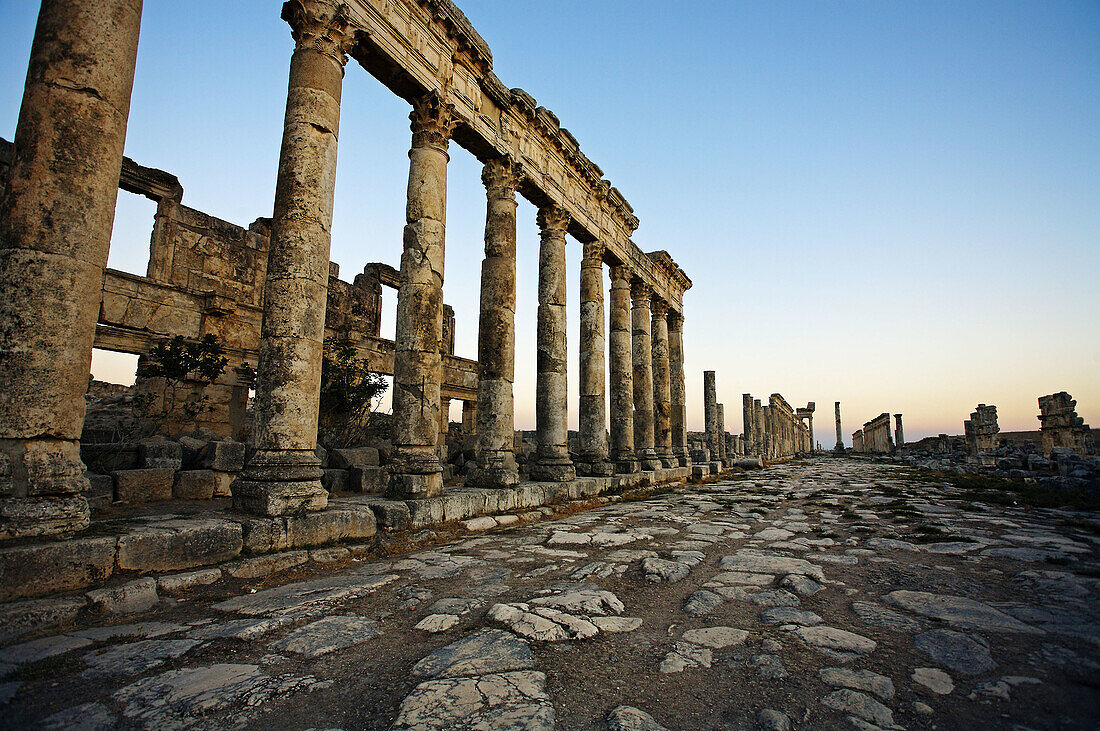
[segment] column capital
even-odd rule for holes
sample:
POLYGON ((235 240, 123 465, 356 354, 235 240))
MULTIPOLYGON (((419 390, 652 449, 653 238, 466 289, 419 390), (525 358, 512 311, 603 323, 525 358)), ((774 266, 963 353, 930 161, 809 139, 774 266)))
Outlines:
POLYGON ((669 310, 668 303, 654 295, 651 302, 651 308, 654 319, 663 319, 667 317, 669 310))
POLYGON ((602 266, 603 258, 606 248, 604 244, 600 241, 599 240, 583 243, 582 266, 587 266, 598 267, 602 266))
POLYGON ((667 316, 669 331, 681 331, 684 319, 682 313, 676 311, 670 308, 667 316))
POLYGON ((632 274, 628 266, 624 264, 609 266, 609 273, 613 288, 629 288, 632 278, 632 274))
POLYGON ((539 209, 537 216, 537 223, 544 237, 548 235, 557 234, 564 235, 571 219, 568 213, 564 208, 557 204, 552 203, 539 209))
POLYGON ((454 106, 445 100, 437 91, 433 90, 413 100, 413 110, 409 116, 413 135, 412 144, 413 148, 432 147, 446 151, 456 122, 454 106))
POLYGON ((520 165, 510 155, 489 160, 483 167, 482 176, 482 184, 486 187, 487 197, 493 199, 513 200, 516 189, 522 179, 522 173, 520 165))
POLYGON ((648 284, 640 279, 634 278, 631 283, 631 291, 632 299, 636 306, 641 304, 642 299, 646 301, 648 307, 648 301, 652 295, 652 287, 648 284))
POLYGON ((351 25, 345 4, 328 0, 288 0, 282 7, 281 16, 291 27, 297 49, 309 49, 328 56, 336 61, 341 67, 347 64, 348 58, 347 54, 354 45, 356 29, 351 25))

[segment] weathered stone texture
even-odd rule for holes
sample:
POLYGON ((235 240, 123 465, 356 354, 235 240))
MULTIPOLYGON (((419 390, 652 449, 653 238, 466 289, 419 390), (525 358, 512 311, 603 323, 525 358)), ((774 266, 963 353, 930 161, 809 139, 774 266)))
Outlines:
POLYGON ((1087 456, 1096 453, 1096 446, 1093 441, 1091 429, 1075 411, 1076 401, 1065 391, 1039 398, 1042 445, 1043 454, 1050 456, 1054 449, 1066 449, 1079 456, 1087 456))

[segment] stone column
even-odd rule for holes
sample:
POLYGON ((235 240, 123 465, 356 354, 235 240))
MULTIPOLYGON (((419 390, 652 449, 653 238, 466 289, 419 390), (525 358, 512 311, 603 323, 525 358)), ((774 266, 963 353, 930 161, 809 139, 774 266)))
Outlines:
POLYGON ((651 286, 635 278, 631 286, 632 306, 632 346, 634 413, 634 438, 636 450, 643 470, 655 470, 662 466, 655 449, 654 409, 650 302, 652 294, 651 286))
POLYGON ((653 381, 655 451, 663 466, 667 468, 675 467, 679 464, 672 452, 671 405, 671 379, 668 324, 668 304, 655 297, 652 302, 652 317, 651 321, 652 347, 651 353, 653 381))
POLYGON ((467 476, 466 485, 484 487, 507 487, 519 484, 518 469, 514 455, 514 403, 513 399, 515 336, 516 266, 516 187, 521 180, 520 167, 509 158, 491 160, 483 167, 482 178, 487 194, 487 208, 485 234, 485 256, 482 266, 478 356, 477 459, 467 476))
POLYGON ((671 423, 672 451, 680 466, 691 466, 690 453, 687 443, 686 414, 686 391, 684 367, 683 338, 683 315, 671 310, 668 315, 670 376, 671 423))
POLYGON ((15 137, 10 177, 0 197, 0 475, 0 539, 69 532, 88 527, 90 509, 82 493, 88 490, 78 442, 82 430, 92 348, 113 222, 134 72, 142 5, 141 0, 42 0, 15 137))
POLYGON ((719 448, 719 459, 724 465, 728 465, 728 448, 726 442, 726 437, 724 415, 724 404, 716 404, 717 418, 718 444, 719 448))
POLYGON ((570 219, 568 213, 560 206, 553 204, 539 209, 538 222, 541 232, 539 267, 537 329, 536 431, 537 444, 530 475, 533 480, 563 482, 575 479, 576 473, 568 451, 567 408, 567 357, 566 272, 565 235, 570 219))
POLYGON ((617 473, 634 473, 639 471, 639 464, 634 445, 633 406, 633 370, 631 332, 630 289, 631 273, 625 265, 610 266, 611 287, 609 296, 610 424, 611 446, 610 455, 617 473))
POLYGON ((895 431, 895 440, 897 449, 901 449, 904 445, 904 439, 902 418, 903 414, 895 414, 895 422, 896 426, 895 431))
POLYGON ((703 387, 704 393, 704 427, 708 448, 710 452, 712 461, 720 460, 720 449, 717 443, 717 405, 715 375, 715 371, 704 371, 703 375, 704 381, 703 387))
POLYGON ((463 448, 467 449, 471 448, 469 441, 476 438, 477 432, 477 419, 478 409, 476 400, 463 400, 462 405, 462 426, 461 431, 463 439, 463 448))
POLYGON ((606 427, 607 415, 605 392, 605 354, 603 292, 603 261, 604 247, 599 241, 584 244, 580 276, 580 393, 578 473, 591 476, 608 476, 614 473, 614 466, 609 459, 606 427))
POLYGON ((398 293, 393 386, 394 457, 387 491, 391 497, 426 498, 442 492, 442 476, 436 446, 440 416, 440 389, 442 376, 441 347, 443 332, 442 288, 444 276, 445 220, 446 207, 448 147, 454 124, 454 108, 435 91, 414 100, 414 110, 410 115, 412 134, 406 216, 398 293))
POLYGON ((774 459, 775 455, 775 447, 776 443, 775 426, 771 406, 762 406, 762 417, 764 424, 764 446, 763 455, 768 459, 774 459))
POLYGON ((753 406, 753 400, 750 394, 743 394, 743 436, 745 444, 745 452, 750 454, 754 438, 755 416, 753 406))
POLYGON ((233 504, 236 509, 263 515, 287 515, 325 508, 328 493, 320 486, 321 466, 315 454, 333 202, 342 80, 353 33, 340 5, 319 0, 305 0, 284 5, 283 18, 290 24, 296 45, 290 64, 290 78, 275 197, 256 380, 252 450, 242 475, 232 486, 233 504))
POLYGON ((838 400, 835 404, 835 418, 836 440, 834 451, 839 452, 843 452, 844 450, 842 434, 840 402, 838 400))
POLYGON ((755 424, 754 431, 756 439, 755 448, 755 454, 762 457, 766 457, 766 430, 763 407, 760 400, 754 398, 754 406, 755 424))
POLYGON ((809 435, 809 439, 808 452, 812 455, 815 451, 815 444, 813 426, 813 414, 811 413, 808 418, 808 423, 807 427, 809 435))
POLYGON ((449 420, 450 402, 450 398, 440 398, 440 411, 439 434, 437 442, 437 450, 438 458, 441 463, 445 463, 447 458, 447 438, 449 434, 450 418, 449 420))

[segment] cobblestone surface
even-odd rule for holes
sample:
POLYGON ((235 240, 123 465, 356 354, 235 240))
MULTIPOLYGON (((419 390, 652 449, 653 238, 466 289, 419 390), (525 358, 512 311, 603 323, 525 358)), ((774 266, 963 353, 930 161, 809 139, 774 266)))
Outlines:
POLYGON ((143 613, 113 620, 85 618, 61 632, 0 647, 0 727, 117 728, 505 728, 519 729, 724 728, 1092 729, 1100 726, 1100 520, 1088 514, 968 503, 963 493, 895 466, 833 457, 794 462, 707 485, 687 485, 642 501, 625 501, 546 523, 500 528, 406 555, 374 560, 336 552, 326 568, 196 588, 143 613))

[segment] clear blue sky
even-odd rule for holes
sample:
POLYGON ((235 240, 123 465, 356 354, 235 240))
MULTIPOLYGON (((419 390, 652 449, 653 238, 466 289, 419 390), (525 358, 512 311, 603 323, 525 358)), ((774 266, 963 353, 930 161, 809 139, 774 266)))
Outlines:
MULTIPOLYGON (((1068 389, 1086 420, 1100 424, 1100 2, 1080 2, 519 2, 463 0, 458 4, 493 49, 496 72, 508 87, 522 87, 558 116, 631 203, 642 223, 633 240, 644 250, 667 249, 696 283, 684 298, 690 427, 702 428, 701 372, 714 368, 730 431, 740 431, 740 394, 782 392, 793 404, 818 403, 817 438, 832 447, 832 402, 842 400, 846 435, 883 410, 905 413, 907 438, 960 429, 977 402, 997 404, 1003 430, 1036 428, 1037 396, 1068 389)), ((126 151, 131 158, 179 175, 187 204, 242 225, 271 212, 291 40, 277 2, 147 1, 126 151)), ((399 262, 409 135, 406 104, 352 62, 345 80, 332 256, 348 280, 368 261, 399 262)), ((475 356, 484 196, 475 159, 452 144, 445 300, 456 309, 458 355, 475 356)), ((533 206, 521 203, 516 395, 518 427, 533 426, 535 289, 538 239, 533 206)), ((14 134, 37 2, 0 0, 0 137, 14 134)), ((111 265, 144 274, 152 208, 122 194, 111 265)), ((577 277, 571 279, 571 422, 576 423, 577 277)), ((577 273, 581 246, 571 240, 568 263, 577 273)))

